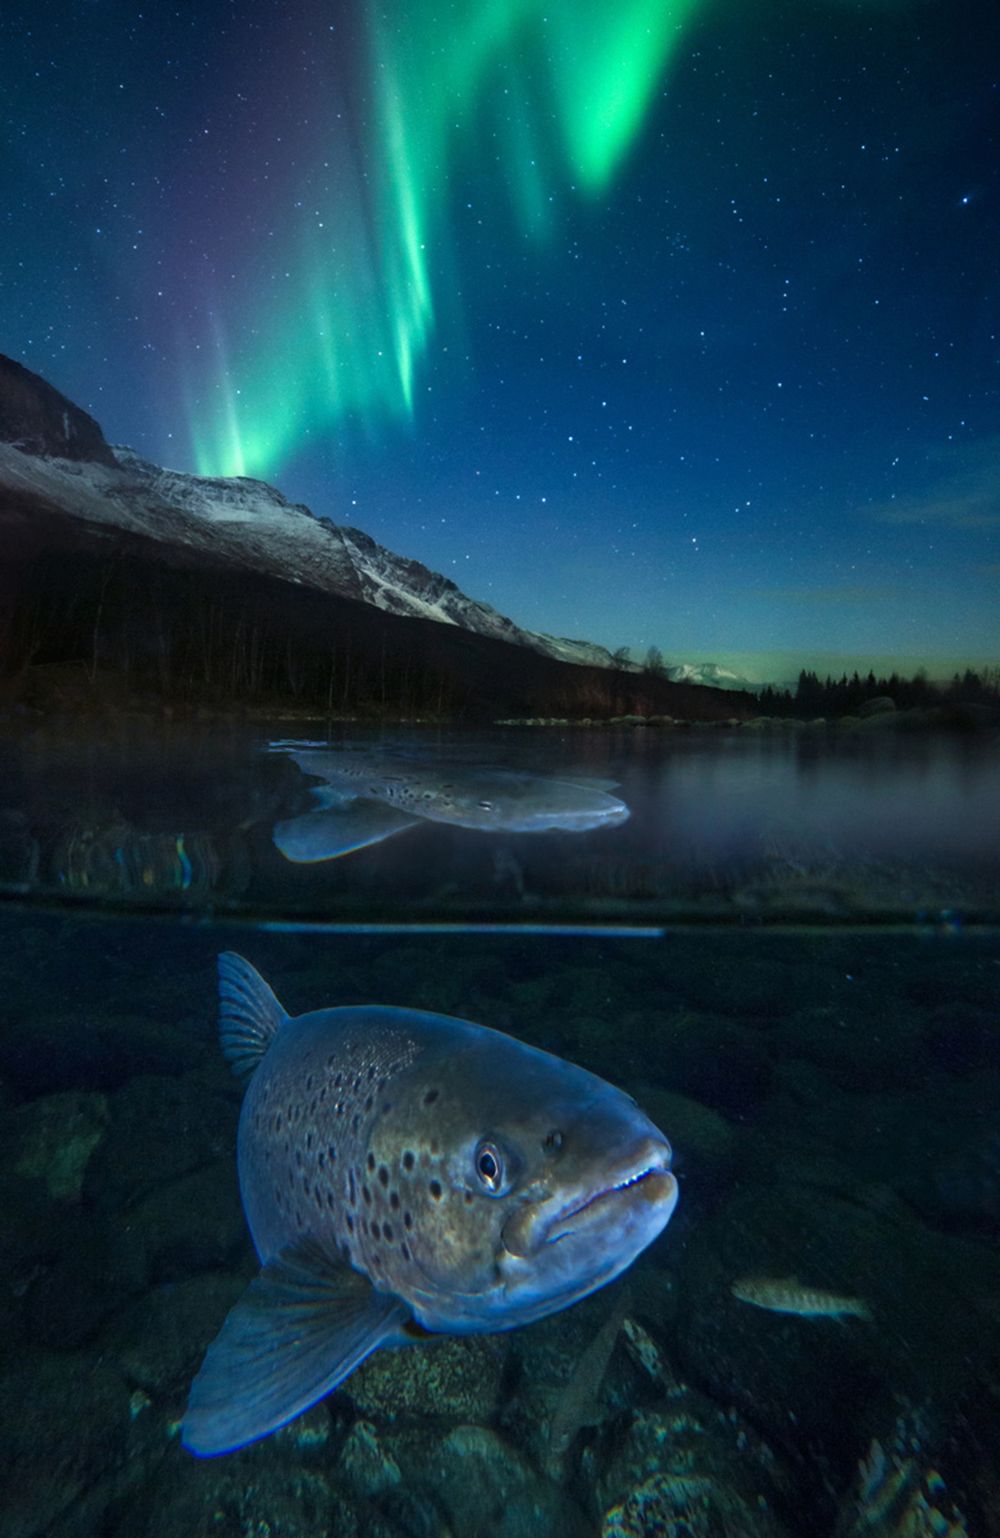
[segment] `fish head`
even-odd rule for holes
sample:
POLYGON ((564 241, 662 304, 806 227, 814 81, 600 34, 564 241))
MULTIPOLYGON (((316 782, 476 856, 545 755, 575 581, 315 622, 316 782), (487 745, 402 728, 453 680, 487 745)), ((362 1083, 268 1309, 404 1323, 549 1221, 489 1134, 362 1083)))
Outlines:
MULTIPOLYGON (((418 1135, 409 1116, 406 1134, 420 1151, 409 1150, 417 1178, 403 1195, 412 1222, 407 1273, 394 1284, 409 1299, 419 1322, 428 1329, 454 1332, 507 1329, 554 1313, 614 1279, 664 1229, 679 1194, 667 1139, 628 1095, 583 1069, 494 1032, 481 1032, 482 1039, 420 1071, 420 1099, 425 1121, 418 1135)), ((391 1149, 379 1155, 392 1163, 391 1149)))
POLYGON ((427 819, 481 831, 509 832, 584 831, 623 823, 629 816, 629 808, 601 784, 580 780, 564 780, 506 770, 471 771, 444 776, 438 784, 424 784, 412 808, 427 819))

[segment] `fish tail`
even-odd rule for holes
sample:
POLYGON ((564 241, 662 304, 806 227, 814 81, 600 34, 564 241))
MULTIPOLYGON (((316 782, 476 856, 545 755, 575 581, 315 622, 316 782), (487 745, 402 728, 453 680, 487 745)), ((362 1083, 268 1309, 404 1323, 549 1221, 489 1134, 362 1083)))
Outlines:
POLYGON ((223 1053, 237 1074, 249 1077, 254 1071, 280 1027, 289 1018, 269 986, 252 965, 236 953, 224 952, 218 958, 220 1010, 220 1041, 223 1053))

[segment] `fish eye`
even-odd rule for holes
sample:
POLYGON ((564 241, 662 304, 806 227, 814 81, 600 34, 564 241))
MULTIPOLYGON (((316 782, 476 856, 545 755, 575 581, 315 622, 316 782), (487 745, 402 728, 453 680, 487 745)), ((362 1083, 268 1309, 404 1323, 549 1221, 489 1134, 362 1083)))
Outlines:
POLYGON ((554 1129, 548 1133, 543 1142, 543 1147, 546 1151, 553 1152, 557 1152, 562 1148, 564 1140, 564 1135, 559 1129, 554 1129))
POLYGON ((480 1181, 490 1192, 498 1191, 503 1182, 503 1164, 500 1152, 492 1142, 482 1142, 477 1149, 475 1157, 475 1168, 480 1181))
POLYGON ((488 800, 480 800, 478 803, 478 808, 486 811, 493 811, 493 803, 488 800))

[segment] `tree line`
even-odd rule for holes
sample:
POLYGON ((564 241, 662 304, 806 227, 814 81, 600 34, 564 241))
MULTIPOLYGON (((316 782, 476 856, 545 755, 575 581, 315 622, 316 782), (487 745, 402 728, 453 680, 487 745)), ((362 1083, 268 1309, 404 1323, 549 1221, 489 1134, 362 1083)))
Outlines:
POLYGON ((250 704, 259 709, 298 707, 329 715, 488 719, 531 716, 581 718, 665 714, 706 720, 753 713, 753 698, 671 683, 654 670, 634 672, 566 663, 511 643, 420 618, 385 613, 367 604, 289 583, 269 574, 169 553, 143 536, 81 530, 66 519, 35 510, 31 520, 4 530, 4 560, 0 564, 0 709, 13 702, 83 708, 96 703, 141 708, 163 704, 224 709, 250 704))
POLYGON ((910 678, 896 672, 878 678, 872 669, 864 677, 857 671, 834 678, 828 674, 822 681, 814 670, 800 670, 795 690, 767 687, 759 693, 760 710, 763 715, 810 718, 855 715, 867 702, 879 697, 890 697, 898 709, 923 708, 953 704, 977 704, 1000 705, 1000 666, 977 671, 970 668, 944 682, 931 681, 923 668, 910 678))

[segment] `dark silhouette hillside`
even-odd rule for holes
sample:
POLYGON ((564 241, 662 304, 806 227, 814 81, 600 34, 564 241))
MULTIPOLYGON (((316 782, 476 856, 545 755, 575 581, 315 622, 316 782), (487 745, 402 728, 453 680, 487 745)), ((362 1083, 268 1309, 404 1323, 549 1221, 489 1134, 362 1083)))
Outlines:
POLYGON ((397 616, 368 605, 207 559, 204 554, 64 515, 29 496, 0 492, 0 676, 7 693, 47 705, 47 678, 57 679, 61 704, 108 702, 215 706, 296 706, 334 713, 451 716, 470 720, 522 715, 580 717, 659 713, 703 721, 753 715, 757 707, 753 696, 670 682, 657 676, 563 663, 521 647, 433 621, 397 616))

